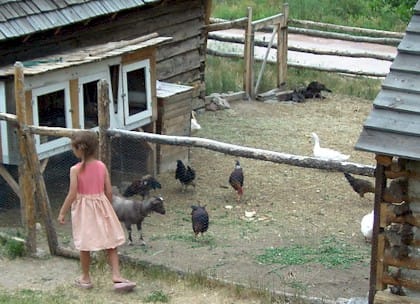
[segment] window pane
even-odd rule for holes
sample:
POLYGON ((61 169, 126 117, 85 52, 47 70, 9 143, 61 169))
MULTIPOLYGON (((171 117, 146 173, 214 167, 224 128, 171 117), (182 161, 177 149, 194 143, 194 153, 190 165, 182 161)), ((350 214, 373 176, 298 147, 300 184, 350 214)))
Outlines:
POLYGON ((98 126, 97 99, 97 81, 94 81, 83 84, 83 91, 84 113, 84 121, 85 129, 89 129, 98 126))
POLYGON ((130 116, 141 112, 147 110, 146 80, 145 67, 140 69, 134 70, 127 73, 128 100, 129 114, 130 116))
MULTIPOLYGON (((65 112, 65 94, 64 90, 60 90, 46 94, 37 96, 38 107, 39 123, 40 126, 59 127, 66 127, 65 112)), ((57 137, 46 136, 40 136, 41 144, 53 140, 57 137)))

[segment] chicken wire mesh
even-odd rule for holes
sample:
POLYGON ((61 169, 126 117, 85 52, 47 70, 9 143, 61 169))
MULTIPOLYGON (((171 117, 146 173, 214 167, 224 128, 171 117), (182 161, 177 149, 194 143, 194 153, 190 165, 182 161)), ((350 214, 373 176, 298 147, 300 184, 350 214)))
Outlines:
MULTIPOLYGON (((133 140, 129 138, 120 137, 111 140, 111 177, 113 184, 121 188, 126 187, 131 180, 138 179, 143 175, 153 173, 153 169, 148 161, 151 157, 151 147, 143 141, 137 140, 133 140)), ((49 157, 43 175, 52 212, 54 218, 58 213, 58 211, 62 204, 68 191, 70 167, 79 161, 70 150, 58 155, 49 157)), ((0 227, 7 228, 23 228, 21 205, 19 198, 3 178, 0 178, 0 227)), ((4 165, 6 169, 13 177, 17 182, 19 178, 19 166, 10 165, 4 165)), ((36 221, 41 221, 38 215, 36 221)))

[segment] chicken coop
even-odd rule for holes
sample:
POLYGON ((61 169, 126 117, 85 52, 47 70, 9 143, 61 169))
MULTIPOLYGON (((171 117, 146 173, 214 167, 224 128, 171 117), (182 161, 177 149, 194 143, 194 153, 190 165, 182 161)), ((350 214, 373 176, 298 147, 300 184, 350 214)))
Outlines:
POLYGON ((369 303, 420 303, 420 147, 420 79, 419 75, 420 49, 420 1, 415 6, 413 16, 408 26, 404 37, 398 47, 398 53, 390 68, 390 72, 384 80, 380 91, 374 101, 372 110, 364 124, 362 132, 356 144, 356 149, 374 153, 376 157, 374 219, 371 259, 371 267, 369 303))
MULTIPOLYGON (((194 88, 189 86, 160 82, 159 81, 157 88, 158 116, 156 130, 158 134, 184 136, 191 136, 191 121, 192 103, 194 88)), ((187 163, 189 159, 189 148, 182 146, 163 145, 157 144, 157 167, 158 173, 170 170, 174 170, 176 166, 176 161, 179 159, 187 163)))
MULTIPOLYGON (((206 39, 206 27, 210 16, 211 0, 180 0, 124 1, 117 4, 108 0, 64 1, 51 0, 39 2, 13 1, 1 1, 0 6, 3 18, 0 23, 0 112, 16 114, 13 67, 17 61, 23 64, 25 80, 25 97, 27 105, 27 124, 38 126, 90 129, 98 129, 97 84, 102 78, 109 82, 110 112, 110 127, 128 130, 142 130, 146 132, 156 133, 158 114, 156 82, 182 84, 199 88, 191 92, 186 101, 197 107, 204 104, 205 87, 204 82, 206 39)), ((157 170, 157 152, 155 146, 128 140, 115 139, 112 143, 115 160, 112 164, 112 173, 117 181, 126 175, 137 176, 147 173, 154 174, 157 170)), ((0 157, 2 172, 1 185, 5 185, 11 174, 17 180, 16 167, 21 162, 14 126, 4 120, 0 120, 0 157)), ((69 138, 37 135, 35 139, 39 160, 50 160, 44 175, 48 176, 52 164, 56 164, 57 158, 69 156, 69 138)), ((10 208, 12 204, 0 203, 0 207, 10 208)), ((182 117, 187 125, 190 119, 186 115, 182 117)), ((14 186, 15 199, 19 196, 14 186)))

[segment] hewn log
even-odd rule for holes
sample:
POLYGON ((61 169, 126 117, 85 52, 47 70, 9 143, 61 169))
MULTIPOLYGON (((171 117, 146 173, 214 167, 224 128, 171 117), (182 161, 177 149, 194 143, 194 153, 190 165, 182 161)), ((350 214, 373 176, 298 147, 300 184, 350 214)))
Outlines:
POLYGON ((417 278, 401 277, 395 278, 387 274, 384 274, 383 277, 383 282, 386 284, 392 285, 401 286, 405 287, 419 290, 420 288, 420 282, 415 279, 417 278))
POLYGON ((299 25, 304 28, 321 28, 330 30, 334 31, 338 31, 350 33, 361 34, 372 36, 394 38, 401 39, 404 37, 404 33, 379 30, 363 28, 338 25, 328 23, 324 23, 305 20, 289 19, 289 25, 299 25))
POLYGON ((220 142, 214 140, 196 137, 178 136, 172 136, 155 134, 144 132, 138 132, 116 129, 109 129, 106 133, 110 136, 119 136, 123 135, 128 137, 140 139, 159 144, 176 145, 202 148, 240 157, 250 158, 302 167, 327 170, 332 171, 347 172, 360 175, 369 176, 374 176, 375 167, 351 162, 338 162, 322 160, 314 157, 296 155, 265 150, 261 149, 245 147, 237 145, 220 142))
POLYGON ((285 22, 285 17, 283 13, 281 13, 279 14, 261 19, 253 21, 252 24, 255 31, 271 26, 278 27, 275 25, 280 24, 284 24, 285 22))
POLYGON ((5 113, 0 113, 0 120, 3 120, 13 123, 16 127, 18 124, 17 116, 13 114, 5 113))
POLYGON ((22 215, 24 218, 24 223, 26 235, 26 250, 29 255, 35 254, 36 250, 35 209, 34 195, 35 187, 30 166, 30 162, 28 158, 27 143, 26 135, 23 129, 27 122, 24 79, 23 64, 20 62, 16 62, 14 66, 15 70, 14 85, 16 110, 16 114, 19 124, 17 130, 19 149, 21 160, 19 166, 19 182, 20 186, 22 215))
POLYGON ((99 136, 99 157, 106 165, 109 170, 111 169, 111 152, 110 147, 111 147, 109 138, 106 133, 106 130, 109 128, 110 124, 109 105, 110 101, 109 96, 109 85, 106 80, 100 80, 97 85, 98 95, 98 114, 99 136))
MULTIPOLYGON (((361 76, 376 77, 382 77, 380 78, 387 76, 387 73, 376 72, 372 72, 354 71, 346 69, 340 68, 329 68, 317 66, 306 66, 296 63, 288 63, 289 68, 290 67, 311 69, 319 71, 324 71, 336 73, 341 73, 345 74, 361 76)), ((243 58, 241 54, 232 53, 228 53, 210 49, 207 49, 207 54, 210 55, 222 57, 233 58, 243 58)), ((270 59, 269 62, 271 62, 270 59)))
POLYGON ((400 296, 389 293, 391 292, 385 291, 378 291, 375 296, 374 299, 374 304, 396 304, 394 303, 403 304, 420 304, 420 299, 417 299, 412 297, 400 296))
MULTIPOLYGON (((290 51, 293 51, 314 54, 321 55, 329 55, 349 57, 358 58, 369 58, 389 61, 393 61, 396 57, 392 55, 386 55, 368 52, 364 51, 358 52, 353 51, 351 52, 339 50, 321 50, 310 48, 289 46, 286 48, 290 51)), ((208 38, 213 40, 231 43, 244 43, 244 38, 240 36, 234 36, 222 35, 219 33, 210 33, 208 38)), ((260 40, 255 40, 254 45, 262 47, 268 47, 268 42, 260 40)), ((273 44, 272 47, 274 49, 278 49, 277 45, 273 44)))
POLYGON ((50 253, 54 255, 58 244, 56 232, 53 223, 53 217, 50 203, 49 198, 46 187, 36 149, 34 135, 27 132, 25 135, 27 145, 26 150, 28 154, 28 158, 31 176, 32 176, 34 181, 35 189, 36 204, 39 210, 44 227, 46 232, 47 240, 49 247, 50 253))
POLYGON ((381 44, 387 45, 398 46, 402 39, 394 38, 378 37, 356 36, 351 35, 347 34, 327 32, 318 30, 307 29, 288 27, 289 33, 296 33, 311 36, 327 38, 332 39, 336 39, 350 41, 361 42, 381 44))
POLYGON ((206 29, 207 32, 223 30, 234 28, 239 27, 237 28, 242 28, 246 26, 248 19, 247 17, 243 17, 243 18, 236 19, 231 21, 225 21, 218 23, 214 23, 207 26, 206 29))
POLYGON ((67 128, 57 127, 52 127, 38 126, 30 125, 25 127, 32 133, 40 135, 54 136, 57 137, 66 137, 71 138, 76 132, 80 132, 82 130, 78 129, 67 128))

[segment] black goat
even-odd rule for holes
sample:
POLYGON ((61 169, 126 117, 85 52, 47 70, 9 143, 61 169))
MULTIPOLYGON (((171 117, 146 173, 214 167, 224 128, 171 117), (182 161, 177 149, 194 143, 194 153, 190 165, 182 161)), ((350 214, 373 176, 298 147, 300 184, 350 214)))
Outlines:
POLYGON ((164 215, 166 212, 163 202, 163 198, 159 197, 151 197, 145 201, 141 201, 129 199, 113 193, 113 207, 119 219, 124 225, 128 232, 128 238, 130 246, 133 242, 131 232, 132 232, 131 225, 136 224, 138 232, 140 233, 140 240, 142 245, 145 245, 143 238, 141 227, 143 221, 145 217, 154 212, 164 215))

